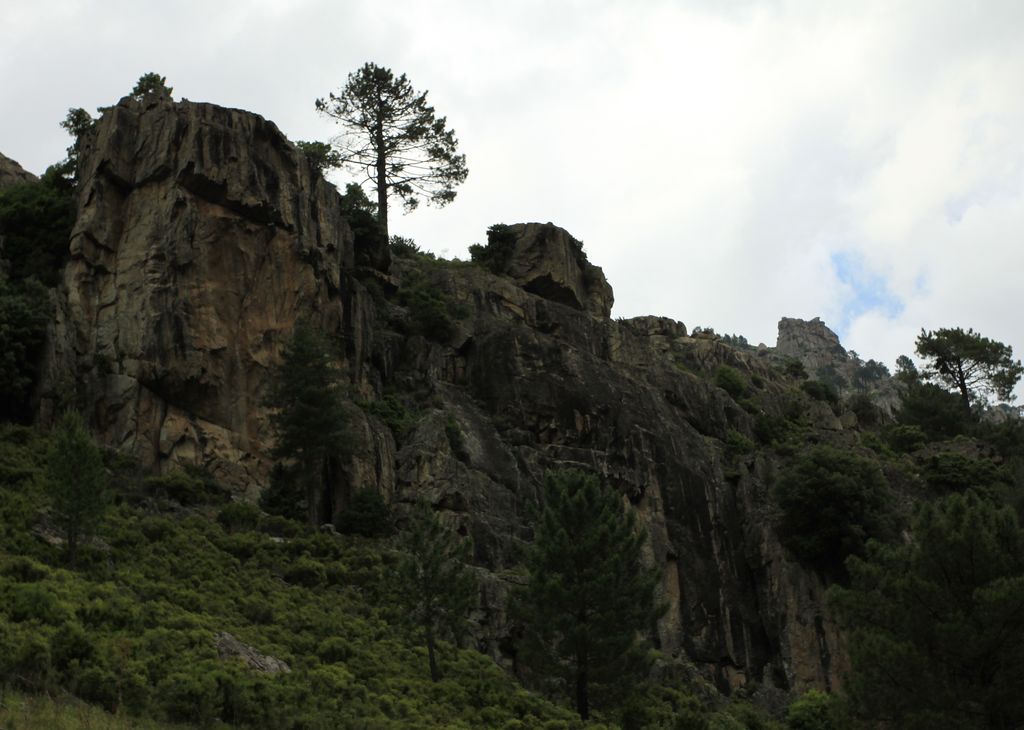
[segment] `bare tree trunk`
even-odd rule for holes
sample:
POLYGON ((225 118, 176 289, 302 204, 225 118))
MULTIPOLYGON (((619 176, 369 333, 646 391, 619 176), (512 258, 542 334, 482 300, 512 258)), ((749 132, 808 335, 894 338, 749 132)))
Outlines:
POLYGON ((378 214, 378 220, 384 235, 385 241, 389 241, 388 212, 387 202, 388 198, 387 171, 387 164, 383 126, 383 118, 384 112, 382 108, 378 112, 378 121, 375 133, 375 151, 377 156, 376 165, 376 179, 378 214))

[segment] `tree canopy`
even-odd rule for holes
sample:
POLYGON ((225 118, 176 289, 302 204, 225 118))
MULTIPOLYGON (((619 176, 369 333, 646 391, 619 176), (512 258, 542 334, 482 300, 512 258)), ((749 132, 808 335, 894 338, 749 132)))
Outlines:
POLYGON ((923 374, 925 378, 959 392, 963 406, 968 409, 990 394, 1007 402, 1014 398, 1012 391, 1024 372, 1024 367, 1019 360, 1013 360, 1012 347, 985 337, 969 328, 966 332, 961 328, 944 328, 933 331, 922 331, 916 342, 916 353, 927 361, 927 367, 923 374))
POLYGON ((154 72, 149 72, 141 76, 133 88, 131 96, 136 99, 141 100, 149 96, 158 96, 170 98, 173 92, 173 88, 166 86, 166 77, 160 75, 154 72))
POLYGON ((456 196, 455 187, 463 182, 467 175, 465 156, 457 153, 457 140, 445 117, 437 117, 434 108, 427 103, 427 93, 415 91, 404 73, 397 77, 388 69, 369 63, 349 75, 346 84, 337 92, 315 101, 316 110, 341 124, 342 132, 336 142, 344 166, 365 176, 361 182, 371 182, 377 194, 378 215, 386 238, 388 234, 388 198, 396 195, 407 210, 415 209, 421 199, 438 206, 449 204, 456 196))
POLYGON ((526 664, 541 680, 570 695, 581 718, 588 719, 591 705, 621 697, 633 681, 643 678, 648 666, 648 653, 641 637, 652 630, 663 608, 655 601, 657 574, 645 565, 642 556, 645 537, 637 528, 632 514, 624 511, 622 496, 590 474, 572 469, 548 474, 545 481, 544 504, 526 560, 529 571, 529 582, 519 596, 518 611, 525 628, 523 653, 526 664))
POLYGON ((850 555, 863 553, 866 540, 886 533, 888 529, 888 485, 876 462, 872 459, 825 445, 818 445, 802 453, 780 475, 774 493, 782 513, 778 530, 782 541, 798 558, 824 573, 837 578, 844 577, 843 561, 850 555))
POLYGON ((1024 597, 1024 534, 1012 509, 995 505, 970 492, 951 495, 922 507, 914 523, 911 540, 897 547, 870 542, 867 558, 850 557, 851 588, 832 588, 831 599, 848 630, 852 672, 845 687, 859 713, 893 727, 925 730, 1022 727, 1024 715, 1024 597))

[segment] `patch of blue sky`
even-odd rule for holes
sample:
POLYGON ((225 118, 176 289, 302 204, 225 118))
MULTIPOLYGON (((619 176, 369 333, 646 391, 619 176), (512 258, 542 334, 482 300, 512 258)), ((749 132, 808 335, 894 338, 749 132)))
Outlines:
POLYGON ((866 312, 879 311, 889 319, 897 318, 904 308, 904 301, 890 290, 886 279, 866 266, 863 256, 857 252, 848 250, 833 253, 830 257, 836 277, 846 286, 846 296, 841 307, 841 317, 836 330, 841 339, 845 337, 853 320, 866 312))

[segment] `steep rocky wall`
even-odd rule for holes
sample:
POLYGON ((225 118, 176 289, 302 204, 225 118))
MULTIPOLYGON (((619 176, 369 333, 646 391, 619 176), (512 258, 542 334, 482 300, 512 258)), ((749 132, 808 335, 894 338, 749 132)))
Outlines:
MULTIPOLYGON (((70 241, 71 260, 65 271, 57 320, 51 334, 42 402, 44 415, 71 391, 87 403, 91 419, 102 441, 135 454, 150 468, 178 461, 205 464, 230 486, 255 492, 265 482, 267 433, 261 400, 268 369, 299 316, 311 316, 340 336, 344 321, 360 321, 359 294, 344 282, 357 253, 336 192, 272 123, 250 113, 203 104, 154 99, 141 102, 127 98, 103 113, 92 133, 82 141, 77 221, 70 241)), ((363 362, 365 356, 350 345, 349 360, 363 362)))
MULTIPOLYGON (((650 538, 651 560, 662 569, 662 595, 670 607, 658 630, 660 649, 693 661, 723 689, 756 682, 788 689, 837 685, 844 661, 836 630, 824 609, 824 587, 818 578, 789 559, 773 531, 769 482, 778 465, 766 456, 733 455, 726 445, 732 431, 752 439, 753 417, 701 374, 726 363, 762 380, 768 405, 783 398, 771 351, 744 353, 712 339, 689 337, 683 324, 654 316, 616 322, 590 313, 557 295, 528 292, 519 278, 493 276, 477 267, 431 267, 432 282, 470 312, 456 340, 441 344, 414 337, 405 342, 392 371, 405 371, 429 384, 435 405, 399 450, 395 490, 399 500, 427 498, 455 529, 473 536, 477 561, 490 570, 485 592, 485 629, 479 643, 500 658, 508 650, 511 628, 503 609, 523 543, 530 539, 530 522, 546 469, 577 464, 601 473, 634 506, 650 538), (462 434, 462 454, 453 449, 444 428, 452 418, 462 434)), ((395 273, 399 280, 421 265, 396 259, 395 273)))

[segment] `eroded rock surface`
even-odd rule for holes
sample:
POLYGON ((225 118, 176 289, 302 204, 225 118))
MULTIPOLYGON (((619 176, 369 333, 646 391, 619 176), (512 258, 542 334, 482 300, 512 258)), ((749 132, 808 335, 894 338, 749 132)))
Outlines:
MULTIPOLYGON (((50 343, 42 406, 44 413, 75 388, 89 405, 91 419, 104 443, 132 452, 151 468, 182 461, 208 465, 225 483, 254 492, 265 482, 267 434, 262 400, 268 370, 299 316, 310 316, 341 336, 345 322, 359 320, 357 288, 344 283, 357 253, 336 192, 272 123, 250 113, 211 105, 156 99, 141 102, 127 98, 105 111, 82 146, 77 220, 70 243, 71 260, 65 271, 60 307, 50 343)), ((366 359, 355 342, 346 355, 356 363, 366 359)))

